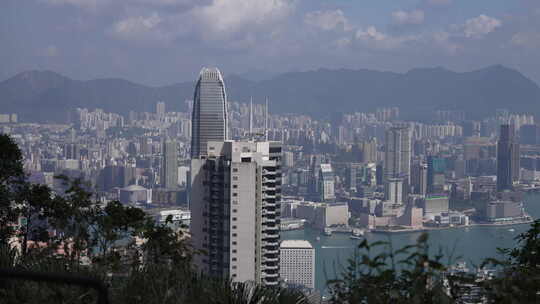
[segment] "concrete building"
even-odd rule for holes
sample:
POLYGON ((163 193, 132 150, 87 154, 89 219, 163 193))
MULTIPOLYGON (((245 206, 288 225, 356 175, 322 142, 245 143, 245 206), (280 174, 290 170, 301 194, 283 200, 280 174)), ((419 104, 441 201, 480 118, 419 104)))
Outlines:
POLYGON ((442 213, 447 213, 449 210, 449 198, 446 196, 438 195, 428 195, 425 199, 421 200, 421 207, 424 212, 424 217, 432 219, 433 217, 442 213))
POLYGON ((287 285, 291 286, 306 287, 311 289, 315 289, 315 250, 309 242, 305 240, 285 240, 281 242, 280 249, 280 277, 287 285))
POLYGON ((237 142, 233 141, 217 142, 210 141, 203 156, 191 159, 191 232, 194 249, 206 252, 196 256, 195 263, 202 272, 212 276, 229 278, 236 282, 250 281, 275 286, 279 281, 279 258, 281 182, 281 144, 276 142, 237 142))
POLYGON ((521 201, 492 201, 487 204, 486 209, 486 219, 492 222, 512 220, 514 219, 523 217, 524 215, 523 205, 521 201))
POLYGON ((119 201, 124 204, 134 204, 138 203, 143 204, 148 204, 152 203, 152 189, 147 189, 144 187, 137 185, 131 185, 126 187, 119 190, 119 201))
POLYGON ((321 164, 320 166, 319 181, 318 186, 319 184, 319 193, 321 201, 331 201, 335 199, 335 186, 334 173, 331 164, 321 164))
POLYGON ((397 204, 398 205, 403 204, 403 199, 404 195, 403 188, 403 184, 404 180, 401 178, 391 178, 386 180, 385 187, 385 199, 393 204, 397 204))
POLYGON ((407 182, 409 181, 411 168, 411 151, 412 147, 411 142, 411 132, 409 128, 405 126, 396 126, 387 130, 385 134, 385 146, 384 175, 385 179, 397 178, 400 177, 405 178, 407 182))
POLYGON ((177 160, 178 154, 177 143, 174 141, 166 141, 163 143, 162 158, 161 185, 165 188, 172 189, 178 187, 178 164, 177 160))
POLYGON ((306 220, 314 226, 320 229, 327 227, 339 225, 348 225, 349 214, 348 205, 347 203, 325 203, 303 202, 296 206, 295 211, 295 216, 306 220))
POLYGON ((501 125, 499 140, 497 144, 497 191, 513 190, 514 186, 514 183, 518 182, 520 177, 520 148, 519 144, 515 139, 515 132, 513 126, 509 125, 501 125))

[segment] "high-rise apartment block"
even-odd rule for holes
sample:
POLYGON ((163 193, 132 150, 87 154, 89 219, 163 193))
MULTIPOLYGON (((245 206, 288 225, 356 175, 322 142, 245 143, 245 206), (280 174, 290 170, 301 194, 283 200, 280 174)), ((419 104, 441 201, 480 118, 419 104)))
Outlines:
POLYGON ((512 190, 515 182, 519 181, 520 175, 520 148, 519 144, 515 139, 515 133, 513 127, 510 125, 506 124, 500 126, 500 136, 497 145, 497 191, 512 190))
POLYGON ((319 184, 319 193, 321 201, 331 201, 335 199, 335 182, 334 173, 331 164, 321 164, 320 166, 319 181, 318 186, 319 184))
POLYGON ((396 126, 387 130, 385 134, 385 146, 384 175, 385 179, 398 178, 404 178, 408 181, 410 177, 411 163, 411 132, 409 128, 404 126, 396 126))
POLYGON ((164 117, 166 112, 166 106, 164 102, 158 102, 156 105, 156 113, 158 117, 164 117))
POLYGON ((191 159, 191 233, 194 248, 206 252, 197 256, 195 262, 200 270, 209 275, 230 278, 234 281, 253 281, 267 285, 277 285, 279 281, 279 261, 281 178, 281 144, 277 142, 233 141, 209 141, 206 152, 202 156, 191 159))
POLYGON ((280 246, 280 277, 286 284, 291 286, 306 287, 311 289, 315 289, 315 250, 309 242, 305 240, 284 240, 280 246))
POLYGON ((207 153, 207 143, 211 141, 223 141, 228 139, 228 126, 227 99, 224 81, 220 72, 217 68, 203 68, 201 72, 195 88, 192 118, 192 131, 191 156, 196 158, 207 153))
POLYGON ((174 141, 166 141, 163 143, 162 156, 162 166, 161 183, 162 187, 171 189, 177 187, 178 183, 178 163, 177 159, 178 155, 177 143, 174 141))

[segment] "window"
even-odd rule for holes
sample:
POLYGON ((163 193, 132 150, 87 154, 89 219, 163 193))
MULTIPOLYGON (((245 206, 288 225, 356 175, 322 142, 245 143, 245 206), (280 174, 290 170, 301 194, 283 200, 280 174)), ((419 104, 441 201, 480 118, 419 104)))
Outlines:
POLYGON ((232 225, 232 229, 237 229, 237 226, 234 225, 233 227, 232 225))
POLYGON ((238 173, 238 168, 233 168, 232 171, 236 173, 237 171, 238 173))
POLYGON ((233 189, 237 189, 238 187, 238 185, 234 184, 233 187, 233 189))
POLYGON ((233 233, 232 235, 233 237, 237 237, 237 233, 233 233))
POLYGON ((234 192, 232 196, 235 197, 239 196, 238 195, 238 193, 234 192))
POLYGON ((237 258, 232 258, 232 261, 237 261, 237 258))
POLYGON ((238 180, 238 176, 233 176, 233 181, 237 181, 238 180))
POLYGON ((235 221, 238 219, 235 217, 233 217, 232 220, 235 221))
POLYGON ((237 211, 237 209, 233 209, 233 213, 236 213, 237 211))

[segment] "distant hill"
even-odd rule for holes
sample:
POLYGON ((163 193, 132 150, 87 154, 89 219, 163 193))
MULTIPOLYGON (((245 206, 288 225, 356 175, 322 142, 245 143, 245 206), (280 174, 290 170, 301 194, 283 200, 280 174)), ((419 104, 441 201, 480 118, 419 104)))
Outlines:
MULTIPOLYGON (((506 108, 512 111, 540 114, 540 87, 517 71, 498 65, 470 72, 458 73, 441 68, 414 69, 406 73, 381 72, 369 70, 327 69, 305 72, 286 73, 261 81, 251 81, 238 76, 232 76, 225 79, 229 100, 247 101, 252 95, 255 102, 262 103, 267 95, 270 99, 271 111, 277 113, 305 113, 320 118, 329 118, 335 112, 371 111, 384 106, 400 106, 403 119, 426 119, 437 109, 465 110, 468 118, 475 119, 490 115, 498 108, 506 108)), ((154 111, 156 101, 165 101, 169 110, 185 110, 185 100, 192 99, 195 82, 187 82, 158 87, 151 87, 120 79, 99 79, 86 81, 74 80, 50 71, 26 71, 0 83, 0 113, 18 113, 22 121, 48 121, 61 122, 66 120, 68 110, 78 107, 97 108, 126 115, 130 110, 141 111, 154 111)))

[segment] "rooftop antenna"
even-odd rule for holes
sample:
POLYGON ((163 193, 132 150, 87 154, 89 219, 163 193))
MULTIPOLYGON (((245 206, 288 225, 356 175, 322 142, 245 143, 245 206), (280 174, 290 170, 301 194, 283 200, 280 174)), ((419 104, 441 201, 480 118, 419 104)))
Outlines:
POLYGON ((251 139, 253 132, 253 99, 251 96, 250 100, 250 104, 249 119, 249 136, 251 139))
POLYGON ((265 104, 265 116, 264 118, 265 122, 264 129, 264 133, 265 141, 268 141, 268 107, 268 97, 266 97, 265 104))

